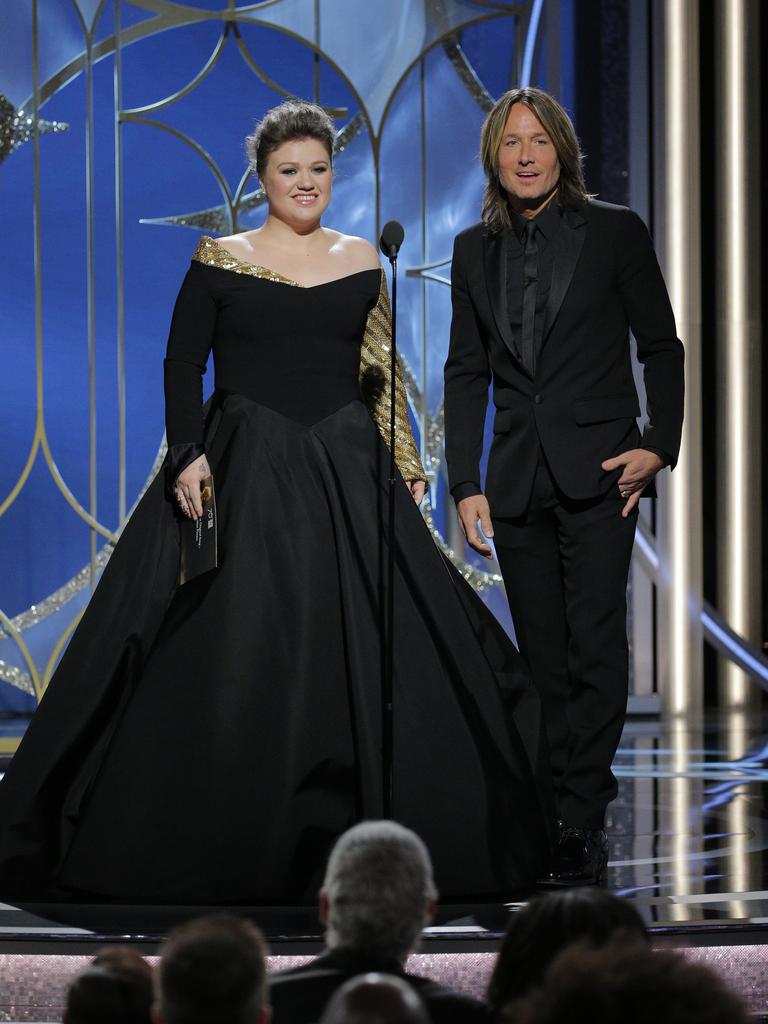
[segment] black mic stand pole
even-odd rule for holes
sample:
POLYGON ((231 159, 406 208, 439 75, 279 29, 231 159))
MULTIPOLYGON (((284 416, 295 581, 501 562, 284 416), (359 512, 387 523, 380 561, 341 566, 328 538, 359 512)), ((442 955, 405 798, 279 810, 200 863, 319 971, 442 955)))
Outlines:
POLYGON ((392 269, 391 314, 389 476, 388 483, 388 544, 386 621, 387 625, 382 682, 382 776, 383 816, 391 819, 393 811, 393 762, 394 718, 393 709, 394 640, 395 522, 396 470, 395 448, 396 426, 396 382, 397 350, 396 344, 397 302, 397 254, 403 239, 403 228, 395 222, 389 222, 384 228, 381 238, 381 248, 389 259, 392 269))

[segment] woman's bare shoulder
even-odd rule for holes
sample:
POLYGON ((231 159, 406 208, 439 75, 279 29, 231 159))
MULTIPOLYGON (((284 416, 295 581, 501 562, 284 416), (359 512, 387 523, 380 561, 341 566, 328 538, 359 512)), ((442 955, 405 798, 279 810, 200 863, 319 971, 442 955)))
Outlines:
POLYGON ((255 234, 254 232, 242 232, 227 236, 223 236, 216 239, 216 243, 236 257, 247 259, 251 259, 254 251, 253 240, 251 236, 255 234))
POLYGON ((380 268, 379 255, 370 242, 361 237, 349 235, 328 229, 330 234, 334 236, 330 251, 342 257, 349 266, 351 271, 360 271, 380 268))

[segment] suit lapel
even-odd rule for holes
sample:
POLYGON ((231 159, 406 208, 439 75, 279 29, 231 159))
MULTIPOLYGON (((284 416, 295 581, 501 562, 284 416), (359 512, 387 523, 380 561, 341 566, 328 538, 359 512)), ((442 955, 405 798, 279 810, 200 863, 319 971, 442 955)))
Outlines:
POLYGON ((560 230, 556 234, 552 243, 555 247, 551 284, 546 308, 542 343, 545 341, 555 322, 564 298, 572 279, 579 257, 586 233, 586 219, 580 211, 566 211, 562 214, 560 230))
POLYGON ((493 234, 486 234, 484 240, 484 270, 489 299, 497 329, 504 343, 514 356, 518 356, 513 342, 507 306, 507 285, 506 278, 507 256, 507 231, 501 231, 493 234))

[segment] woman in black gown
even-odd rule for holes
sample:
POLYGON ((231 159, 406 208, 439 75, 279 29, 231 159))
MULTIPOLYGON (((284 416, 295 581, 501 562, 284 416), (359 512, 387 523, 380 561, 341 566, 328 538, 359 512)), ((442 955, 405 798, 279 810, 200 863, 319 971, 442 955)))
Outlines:
MULTIPOLYGON (((168 459, 131 518, 0 788, 0 896, 51 896, 165 903, 296 902, 314 900, 326 852, 336 837, 356 820, 381 816, 380 727, 380 611, 385 594, 387 472, 389 311, 384 276, 372 246, 319 225, 331 191, 333 126, 319 107, 287 103, 269 113, 248 143, 270 207, 264 228, 217 241, 204 236, 195 252, 174 309, 165 367, 168 459), (200 514, 200 481, 211 469, 216 483, 219 567, 179 586, 180 521, 200 514), (203 411, 201 378, 213 350, 216 391, 203 411)), ((491 614, 434 545, 418 510, 425 478, 410 431, 402 382, 398 380, 397 501, 395 607, 395 816, 421 834, 432 853, 442 896, 494 896, 528 886, 547 864, 550 817, 538 703, 519 656, 491 614)))

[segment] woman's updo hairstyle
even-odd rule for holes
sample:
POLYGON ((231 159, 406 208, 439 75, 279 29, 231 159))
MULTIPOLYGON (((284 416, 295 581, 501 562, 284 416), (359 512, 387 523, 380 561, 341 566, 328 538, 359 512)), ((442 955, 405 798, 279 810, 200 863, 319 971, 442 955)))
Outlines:
POLYGON ((323 109, 316 104, 295 100, 289 100, 268 111, 245 141, 246 152, 252 170, 261 180, 270 154, 287 142, 299 139, 315 139, 325 147, 332 163, 335 137, 335 131, 333 122, 323 109))

